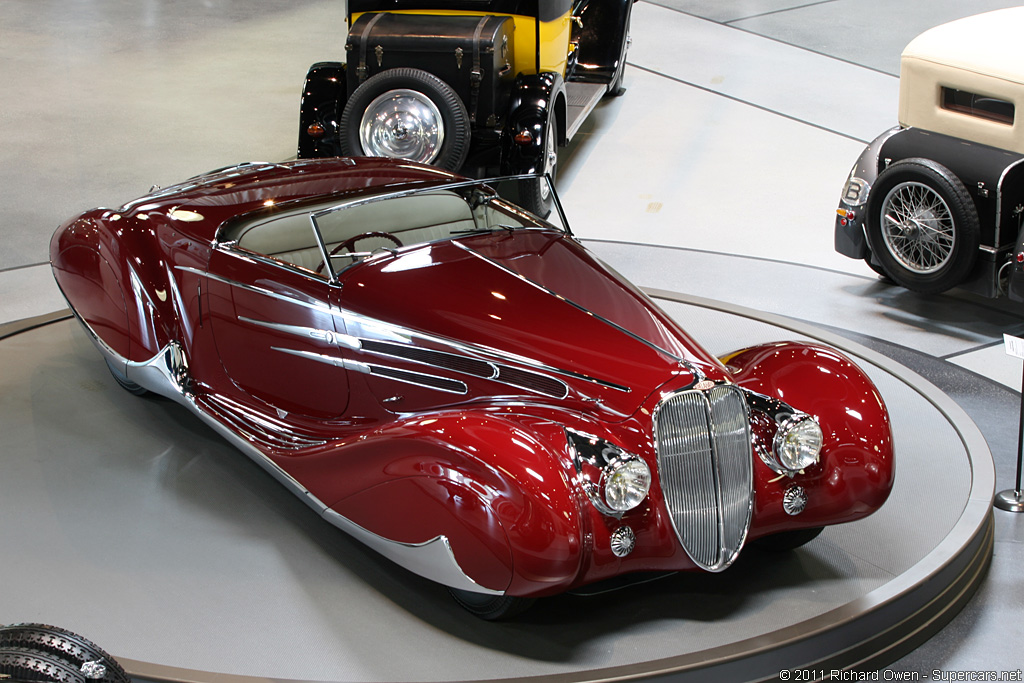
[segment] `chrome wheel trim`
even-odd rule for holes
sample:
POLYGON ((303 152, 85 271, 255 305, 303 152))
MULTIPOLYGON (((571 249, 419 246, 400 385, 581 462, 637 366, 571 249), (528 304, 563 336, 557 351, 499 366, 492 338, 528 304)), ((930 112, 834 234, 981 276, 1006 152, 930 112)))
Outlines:
POLYGON ((934 274, 942 269, 951 261, 956 242, 955 224, 949 207, 941 195, 929 186, 919 182, 904 182, 893 187, 883 200, 881 208, 881 235, 887 249, 900 265, 917 274, 924 275, 934 274))
MULTIPOLYGON (((542 172, 549 175, 553 181, 557 165, 557 146, 555 138, 556 134, 556 130, 553 122, 549 119, 544 147, 544 159, 542 172)), ((541 198, 544 202, 548 202, 551 192, 550 183, 540 180, 540 194, 541 198)))
POLYGON ((368 155, 403 159, 431 164, 439 156, 445 137, 443 118, 439 110, 432 100, 421 92, 409 89, 396 89, 385 92, 372 101, 362 115, 359 133, 362 150, 368 155))

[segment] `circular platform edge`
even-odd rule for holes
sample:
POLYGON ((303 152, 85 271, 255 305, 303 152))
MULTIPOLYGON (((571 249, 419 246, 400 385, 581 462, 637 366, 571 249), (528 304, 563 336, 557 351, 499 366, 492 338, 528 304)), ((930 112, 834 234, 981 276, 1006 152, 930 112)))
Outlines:
MULTIPOLYGON (((947 419, 960 438, 971 460, 973 477, 969 498, 960 519, 944 540, 910 570, 863 597, 820 616, 768 634, 694 654, 655 660, 635 665, 515 679, 489 679, 494 683, 529 681, 533 683, 580 683, 584 681, 679 681, 704 680, 710 675, 719 680, 754 681, 779 680, 779 671, 792 669, 841 670, 871 670, 880 668, 906 654, 944 626, 969 600, 985 575, 992 554, 993 536, 992 506, 996 473, 985 438, 963 409, 933 385, 905 367, 880 354, 843 337, 790 318, 696 296, 652 288, 642 288, 652 298, 706 308, 763 322, 825 343, 884 370, 916 391, 947 419)), ((215 673, 117 658, 135 680, 186 683, 282 683, 288 680, 215 673)), ((0 325, 0 339, 72 317, 66 310, 0 325)))

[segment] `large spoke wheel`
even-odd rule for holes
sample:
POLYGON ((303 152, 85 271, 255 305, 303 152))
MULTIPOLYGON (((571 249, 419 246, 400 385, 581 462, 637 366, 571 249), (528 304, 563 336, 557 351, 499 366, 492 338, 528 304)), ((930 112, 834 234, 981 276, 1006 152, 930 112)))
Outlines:
MULTIPOLYGON (((520 204, 523 208, 542 218, 546 218, 551 212, 554 201, 549 184, 542 178, 521 181, 519 186, 520 204)), ((549 112, 543 143, 543 151, 539 166, 539 172, 550 176, 552 185, 555 181, 557 174, 557 151, 558 145, 557 130, 554 112, 549 112)))
POLYGON ((924 293, 937 293, 958 285, 967 277, 977 258, 980 228, 976 207, 959 179, 943 166, 927 159, 909 159, 891 165, 880 174, 869 199, 868 212, 868 238, 873 252, 885 273, 901 286, 924 293))
POLYGON ((469 151, 470 135, 470 120, 464 104, 450 86, 432 74, 418 69, 398 68, 380 72, 366 81, 355 90, 345 106, 340 123, 340 139, 343 154, 353 156, 380 156, 432 164, 454 172, 461 167, 469 151))

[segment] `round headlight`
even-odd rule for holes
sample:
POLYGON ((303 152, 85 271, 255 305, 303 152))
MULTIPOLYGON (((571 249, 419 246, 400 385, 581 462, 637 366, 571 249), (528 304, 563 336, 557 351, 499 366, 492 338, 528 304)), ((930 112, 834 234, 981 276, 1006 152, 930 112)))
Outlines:
POLYGON ((633 457, 610 463, 605 470, 602 479, 602 496, 608 507, 617 512, 623 512, 634 508, 640 504, 648 494, 651 482, 651 473, 646 463, 641 459, 633 457))
POLYGON ((823 439, 822 431, 816 420, 811 415, 799 415, 788 420, 780 426, 774 440, 774 449, 779 462, 782 467, 795 472, 814 464, 818 461, 823 439))

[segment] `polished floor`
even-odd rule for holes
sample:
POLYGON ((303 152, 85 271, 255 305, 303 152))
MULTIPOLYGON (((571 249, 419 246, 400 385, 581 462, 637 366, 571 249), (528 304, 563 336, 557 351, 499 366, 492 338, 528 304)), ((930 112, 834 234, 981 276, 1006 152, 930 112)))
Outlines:
MULTIPOLYGON (((880 283, 863 264, 842 258, 832 251, 832 216, 844 178, 864 143, 895 122, 899 52, 909 39, 931 25, 1016 2, 937 0, 677 0, 654 3, 642 0, 635 6, 626 95, 602 104, 562 158, 560 188, 574 228, 602 257, 640 284, 700 295, 825 326, 899 359, 955 398, 983 429, 996 462, 997 490, 1012 486, 1022 363, 1002 352, 1002 333, 1024 335, 1024 307, 958 293, 926 298, 880 283)), ((0 323, 64 308, 46 267, 48 237, 60 221, 87 207, 120 204, 157 185, 240 160, 280 160, 294 155, 299 89, 310 62, 343 58, 343 3, 332 0, 106 0, 0 0, 0 255, 0 323)), ((903 671, 1019 669, 1024 658, 1011 644, 1022 642, 1024 521, 996 510, 996 543, 990 577, 965 610, 942 633, 893 666, 903 671)), ((31 615, 7 615, 0 594, 0 622, 31 620, 31 615)), ((921 497, 942 496, 943 491, 921 490, 921 497)))

